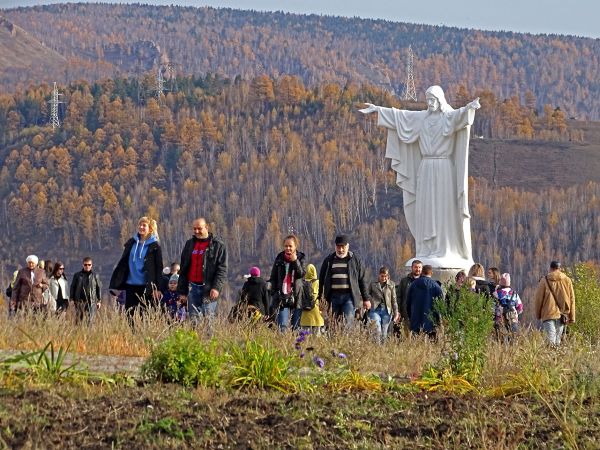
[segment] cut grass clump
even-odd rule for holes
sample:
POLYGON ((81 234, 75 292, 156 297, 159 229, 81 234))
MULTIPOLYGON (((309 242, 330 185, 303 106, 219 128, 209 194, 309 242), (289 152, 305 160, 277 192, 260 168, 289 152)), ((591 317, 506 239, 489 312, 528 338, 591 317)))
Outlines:
POLYGON ((200 340, 196 332, 185 329, 178 329, 156 346, 151 352, 150 356, 142 367, 142 377, 147 380, 176 383, 186 386, 218 386, 221 381, 221 375, 223 356, 217 353, 217 347, 214 340, 205 343, 200 340))

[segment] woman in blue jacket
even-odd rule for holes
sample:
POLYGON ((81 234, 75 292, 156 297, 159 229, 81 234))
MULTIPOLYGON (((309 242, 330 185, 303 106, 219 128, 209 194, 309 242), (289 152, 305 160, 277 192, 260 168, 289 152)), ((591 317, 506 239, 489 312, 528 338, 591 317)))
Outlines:
POLYGON ((162 251, 160 247, 156 221, 147 217, 141 217, 138 222, 138 231, 125 244, 122 256, 112 274, 110 284, 110 289, 126 290, 125 307, 127 314, 131 318, 138 307, 144 308, 149 305, 157 305, 162 295, 159 288, 163 268, 162 251))

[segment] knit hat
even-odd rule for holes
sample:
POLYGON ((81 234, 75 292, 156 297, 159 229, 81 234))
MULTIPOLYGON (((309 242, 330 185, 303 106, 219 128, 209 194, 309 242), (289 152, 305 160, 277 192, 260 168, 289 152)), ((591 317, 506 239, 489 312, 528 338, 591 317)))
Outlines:
POLYGON ((260 273, 261 273, 259 268, 255 266, 253 267, 251 267, 249 272, 251 277, 260 277, 260 273))
POLYGON ((510 273, 504 273, 501 275, 500 282, 500 286, 505 287, 510 287, 511 283, 510 273))
POLYGON ((345 245, 349 244, 349 241, 348 236, 344 235, 340 235, 335 237, 335 245, 345 245))
POLYGON ((169 281, 170 282, 178 282, 179 276, 178 274, 174 274, 170 276, 169 281))

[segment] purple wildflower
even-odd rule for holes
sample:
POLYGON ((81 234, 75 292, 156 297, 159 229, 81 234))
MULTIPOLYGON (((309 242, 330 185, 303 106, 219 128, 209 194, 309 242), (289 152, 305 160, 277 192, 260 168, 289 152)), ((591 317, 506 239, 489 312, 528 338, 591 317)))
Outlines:
POLYGON ((300 343, 295 343, 294 347, 295 347, 296 350, 300 350, 301 348, 301 347, 300 343))
POLYGON ((305 352, 301 352, 299 356, 301 358, 303 358, 305 356, 305 352))
POLYGON ((339 356, 337 357, 343 359, 347 358, 347 355, 343 353, 340 353, 336 356, 339 356))
POLYGON ((318 367, 322 369, 324 367, 325 363, 325 361, 321 358, 317 356, 315 356, 314 358, 313 356, 313 361, 318 367))

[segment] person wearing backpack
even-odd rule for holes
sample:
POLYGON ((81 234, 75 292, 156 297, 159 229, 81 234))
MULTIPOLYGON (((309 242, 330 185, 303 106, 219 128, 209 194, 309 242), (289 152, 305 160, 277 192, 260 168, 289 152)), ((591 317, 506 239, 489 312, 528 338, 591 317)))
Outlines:
POLYGON ((290 312, 292 314, 291 323, 292 330, 299 327, 302 310, 297 303, 301 296, 302 286, 302 280, 306 272, 304 265, 304 253, 298 251, 299 243, 298 237, 293 234, 286 236, 283 242, 284 250, 277 255, 272 268, 270 277, 272 297, 271 308, 271 315, 275 318, 280 330, 283 331, 287 330, 290 317, 290 312))
POLYGON ((301 328, 309 330, 314 334, 320 334, 320 333, 324 326, 324 320, 321 313, 319 303, 317 300, 319 289, 319 280, 318 280, 316 267, 312 264, 307 264, 306 269, 306 273, 304 277, 305 282, 309 283, 309 286, 311 290, 310 294, 312 297, 312 303, 313 307, 310 309, 303 309, 301 316, 300 323, 301 328))
POLYGON ((246 299, 247 306, 259 311, 261 315, 266 317, 269 311, 270 304, 268 287, 266 281, 261 276, 260 268, 255 266, 250 268, 249 272, 249 276, 242 287, 242 295, 247 295, 247 301, 246 299))
POLYGON ((397 322, 400 316, 397 303, 395 283, 390 280, 388 267, 382 266, 379 270, 378 280, 370 284, 369 289, 369 296, 371 299, 371 307, 369 311, 369 321, 375 326, 376 338, 377 342, 382 343, 387 339, 389 326, 391 321, 397 322))
POLYGON ((496 334, 499 340, 505 340, 501 338, 505 336, 509 338, 518 332, 519 315, 523 312, 523 304, 518 294, 511 286, 511 278, 509 273, 503 273, 500 278, 499 287, 493 292, 493 296, 496 302, 495 307, 495 328, 496 334))

